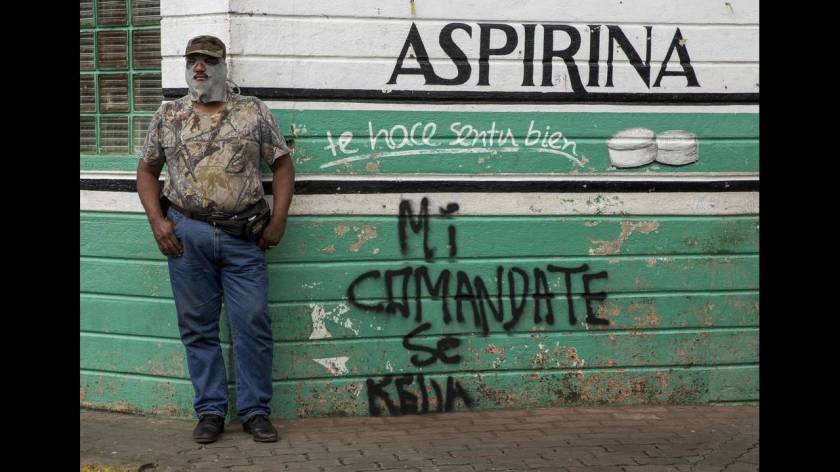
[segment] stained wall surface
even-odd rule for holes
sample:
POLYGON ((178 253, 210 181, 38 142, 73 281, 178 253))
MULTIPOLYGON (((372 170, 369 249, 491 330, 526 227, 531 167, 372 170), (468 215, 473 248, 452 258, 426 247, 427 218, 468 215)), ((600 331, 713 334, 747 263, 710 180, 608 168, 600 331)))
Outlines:
MULTIPOLYGON (((511 2, 373 1, 354 2, 178 1, 161 2, 162 95, 168 100, 184 95, 183 47, 189 37, 207 32, 228 43, 230 76, 244 94, 257 95, 270 106, 284 135, 293 143, 297 183, 286 237, 269 255, 271 319, 275 338, 273 416, 392 415, 447 411, 574 405, 755 402, 759 400, 758 1, 680 3, 650 0, 630 6, 616 0, 511 2)), ((133 187, 134 158, 101 156, 80 159, 81 305, 80 401, 82 405, 176 416, 192 416, 192 395, 164 258, 157 249, 133 187)), ((223 350, 233 379, 230 335, 223 329, 223 350)))

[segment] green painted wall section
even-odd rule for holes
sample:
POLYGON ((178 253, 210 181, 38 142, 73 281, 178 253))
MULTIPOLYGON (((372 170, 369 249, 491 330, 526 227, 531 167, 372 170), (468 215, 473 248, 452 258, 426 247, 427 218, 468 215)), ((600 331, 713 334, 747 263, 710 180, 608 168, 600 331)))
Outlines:
MULTIPOLYGON (((503 267, 503 291, 508 291, 507 275, 514 266, 531 275, 536 268, 546 272, 549 265, 574 269, 586 263, 590 269, 585 274, 607 273, 610 277, 591 283, 598 290, 610 293, 625 292, 701 291, 714 290, 749 290, 758 288, 758 255, 738 255, 734 256, 632 256, 601 258, 558 258, 550 260, 472 260, 441 265, 426 265, 421 260, 411 266, 399 261, 374 264, 366 262, 342 262, 331 264, 269 263, 269 302, 341 300, 345 298, 348 288, 360 276, 372 271, 379 276, 363 279, 354 292, 359 299, 383 301, 390 286, 396 299, 405 295, 412 299, 416 295, 414 271, 421 267, 427 268, 431 281, 436 281, 444 270, 451 271, 448 294, 453 295, 457 292, 456 271, 465 273, 471 282, 475 276, 481 276, 493 296, 497 293, 494 276, 498 267, 503 267), (407 269, 412 271, 410 276, 393 277, 390 284, 386 282, 385 272, 407 269)), ((166 262, 90 258, 84 257, 80 260, 81 288, 83 292, 155 297, 172 297, 166 262)), ((562 275, 551 274, 547 279, 549 287, 555 294, 567 293, 562 275)), ((572 278, 572 294, 583 294, 581 275, 572 278)), ((425 285, 421 285, 421 297, 426 295, 425 285)), ((520 295, 522 290, 515 287, 515 294, 520 295)), ((535 288, 532 277, 529 289, 535 288)))
MULTIPOLYGON (((403 350, 401 338, 378 338, 374 344, 370 339, 284 342, 275 344, 273 380, 293 380, 328 377, 357 376, 382 376, 391 374, 436 373, 458 371, 520 370, 568 368, 591 368, 689 365, 693 366, 754 363, 758 361, 758 333, 756 328, 733 329, 661 331, 651 332, 550 333, 542 332, 491 337, 473 336, 466 338, 464 344, 447 352, 453 356, 462 356, 456 367, 439 362, 423 368, 412 365, 410 357, 419 353, 403 350), (348 357, 346 373, 330 373, 327 368, 312 360, 331 358, 339 355, 348 357)), ((95 334, 82 334, 81 367, 85 369, 179 378, 189 380, 183 348, 179 340, 166 340, 95 334)), ((418 344, 434 346, 437 336, 419 336, 414 338, 418 344)), ((222 348, 227 361, 232 348, 228 343, 222 348)))
MULTIPOLYGON (((479 217, 457 216, 457 255, 458 259, 484 257, 542 257, 608 255, 635 255, 741 254, 758 252, 758 218, 754 216, 706 217, 626 217, 590 216, 556 217, 519 216, 511 217, 479 217)), ((407 255, 402 255, 398 241, 397 217, 292 216, 289 220, 287 232, 278 249, 269 253, 269 262, 344 261, 382 261, 423 258, 422 245, 412 241, 407 255)), ((155 243, 144 215, 85 212, 80 215, 81 256, 152 260, 164 260, 155 243)), ((430 216, 429 246, 444 249, 448 243, 447 226, 453 221, 430 216)))
MULTIPOLYGON (((671 404, 758 401, 758 365, 684 368, 637 368, 598 370, 586 369, 521 372, 460 373, 451 376, 467 393, 474 409, 536 408, 593 405, 671 404)), ((80 374, 80 402, 82 406, 129 412, 187 417, 193 416, 192 403, 193 389, 188 381, 136 375, 120 375, 82 370, 80 374)), ((370 414, 370 404, 365 395, 366 379, 323 379, 304 382, 294 381, 275 382, 272 403, 273 415, 277 417, 334 416, 362 416, 370 414)), ((446 411, 448 375, 433 375, 425 378, 429 412, 446 411), (439 397, 432 384, 433 379, 442 391, 439 397)), ((422 412, 422 397, 417 376, 412 376, 411 383, 403 388, 407 405, 413 404, 422 412)), ((390 381, 377 379, 376 384, 380 386, 397 412, 403 404, 395 387, 395 378, 391 376, 390 381)), ((450 411, 463 411, 469 408, 462 397, 451 395, 450 411)), ((389 414, 387 403, 380 397, 373 402, 383 415, 389 414)), ((235 393, 232 387, 228 395, 235 402, 235 393)))
MULTIPOLYGON (((378 174, 403 173, 472 174, 521 173, 558 174, 608 174, 618 172, 648 173, 699 172, 759 172, 758 113, 525 112, 310 110, 273 110, 283 133, 290 139, 294 139, 296 171, 300 174, 378 174), (644 126, 658 133, 668 130, 685 130, 697 135, 699 142, 699 161, 685 166, 669 166, 655 163, 631 169, 617 169, 611 166, 606 140, 617 131, 644 126), (322 167, 343 158, 358 159, 350 162, 322 167), (564 151, 568 156, 547 152, 551 150, 564 151), (341 135, 347 136, 341 149, 341 135)), ((88 156, 80 158, 80 170, 136 170, 136 159, 129 157, 88 156)))
MULTIPOLYGON (((556 322, 550 326, 546 323, 536 326, 523 321, 507 331, 495 323, 490 323, 490 333, 525 333, 550 331, 563 332, 613 330, 734 328, 759 326, 759 303, 757 291, 728 291, 715 293, 613 294, 595 309, 597 316, 610 320, 610 326, 574 324, 569 323, 564 311, 555 312, 556 322)), ((411 322, 403 317, 384 314, 376 315, 349 305, 346 301, 326 302, 269 303, 274 339, 279 342, 307 341, 318 323, 322 323, 332 340, 404 336, 411 322)), ((179 339, 173 300, 83 293, 80 298, 80 308, 85 315, 80 320, 80 331, 90 333, 132 335, 168 339, 179 339)), ((425 334, 470 334, 476 331, 473 324, 454 323, 434 323, 425 334)), ((439 302, 426 298, 421 300, 423 313, 433 313, 439 302)), ((575 313, 585 313, 585 301, 577 296, 573 301, 575 313)), ((222 322, 221 337, 224 342, 230 341, 227 325, 222 322)))
MULTIPOLYGON (((429 246, 437 248, 433 261, 423 260, 423 238, 408 230, 406 253, 400 250, 397 217, 291 217, 286 239, 270 254, 270 312, 275 342, 273 406, 275 416, 401 414, 427 411, 608 404, 737 402, 758 400, 759 323, 758 280, 759 219, 755 216, 547 217, 543 216, 430 218, 429 246), (416 274, 425 267, 433 283, 446 270, 450 275, 447 299, 433 293, 416 274), (457 228, 457 257, 447 257, 447 225, 457 228), (571 275, 568 289, 563 273, 549 271, 550 266, 577 267, 584 263, 588 269, 571 275), (430 354, 443 339, 446 358, 421 366, 412 361, 435 358, 430 354), (487 285, 488 298, 475 297, 477 276, 487 285), (534 289, 538 273, 545 275, 545 286, 534 289), (503 307, 501 319, 495 318, 490 305, 503 307), (347 295, 356 280, 355 304, 347 295), (502 298, 498 298, 497 277, 500 267, 502 298), (529 287, 524 291, 522 272, 528 275, 529 287), (509 273, 514 275, 514 293, 511 297, 509 273), (570 319, 569 300, 576 320, 570 319)), ((177 416, 192 416, 192 394, 180 341, 165 261, 158 252, 143 215, 84 212, 80 214, 80 402, 85 406, 177 416)), ((233 358, 228 327, 222 322, 223 351, 229 367, 233 358)))

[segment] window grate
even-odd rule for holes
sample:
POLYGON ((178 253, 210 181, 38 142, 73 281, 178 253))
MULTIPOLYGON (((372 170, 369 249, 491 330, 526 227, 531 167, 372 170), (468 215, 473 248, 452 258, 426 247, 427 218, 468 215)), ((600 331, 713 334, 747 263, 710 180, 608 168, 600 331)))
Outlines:
POLYGON ((100 119, 99 136, 100 134, 100 145, 102 153, 109 153, 124 154, 129 153, 129 116, 114 116, 102 115, 100 119))
POLYGON ((96 128, 96 116, 80 116, 80 153, 95 153, 97 149, 96 128))
POLYGON ((133 136, 135 152, 139 153, 142 149, 148 128, 152 118, 151 116, 135 116, 133 119, 133 136))
POLYGON ((128 37, 126 31, 99 31, 97 35, 98 55, 97 53, 98 64, 100 69, 124 69, 128 68, 128 37))
POLYGON ((97 25, 123 26, 128 24, 128 18, 126 0, 96 0, 97 16, 97 25))
POLYGON ((80 75, 80 112, 96 112, 96 105, 95 76, 93 75, 80 75))
POLYGON ((129 99, 128 78, 127 74, 100 74, 98 82, 99 110, 100 113, 116 112, 130 112, 129 99))
POLYGON ((94 36, 93 32, 80 32, 80 70, 92 70, 95 68, 94 53, 94 36))
POLYGON ((140 25, 159 24, 160 22, 160 0, 135 0, 131 2, 132 24, 136 26, 140 25))
POLYGON ((160 30, 138 30, 133 32, 132 57, 133 55, 133 67, 139 69, 161 69, 160 30))
POLYGON ((138 153, 153 113, 163 100, 161 87, 160 16, 160 0, 80 0, 80 155, 128 155, 138 153))
POLYGON ((134 109, 137 111, 155 111, 158 107, 163 99, 162 93, 161 74, 138 74, 134 76, 134 109))
POLYGON ((80 0, 80 28, 90 27, 94 27, 93 12, 93 0, 80 0))

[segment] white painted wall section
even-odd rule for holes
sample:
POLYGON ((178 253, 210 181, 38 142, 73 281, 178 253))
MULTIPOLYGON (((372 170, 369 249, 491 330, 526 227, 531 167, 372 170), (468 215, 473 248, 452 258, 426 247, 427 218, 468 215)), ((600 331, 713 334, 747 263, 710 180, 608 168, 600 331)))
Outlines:
POLYGON ((652 19, 664 23, 690 23, 759 24, 759 0, 701 1, 643 0, 517 0, 497 1, 415 0, 413 10, 410 0, 361 0, 350 2, 339 2, 327 0, 229 0, 233 11, 266 15, 310 16, 321 15, 330 17, 445 19, 519 21, 543 21, 547 18, 557 18, 567 22, 598 20, 608 22, 646 22, 652 19))
MULTIPOLYGON (((460 207, 458 215, 539 215, 546 216, 599 214, 604 215, 724 215, 755 214, 759 213, 759 192, 682 192, 676 193, 509 193, 502 194, 472 193, 402 193, 323 195, 295 195, 290 208, 290 215, 390 215, 398 214, 401 199, 420 200, 427 196, 431 207, 458 200, 460 207)), ((80 211, 128 212, 144 212, 136 193, 126 192, 82 191, 80 193, 80 211)), ((269 195, 266 200, 272 205, 273 200, 269 195)))
MULTIPOLYGON (((230 77, 242 87, 318 89, 532 92, 567 92, 632 93, 759 93, 758 38, 758 0, 733 0, 729 2, 678 2, 659 0, 628 2, 615 0, 575 1, 518 1, 455 2, 438 0, 355 2, 239 0, 187 2, 183 0, 168 0, 162 6, 163 88, 184 88, 182 53, 187 39, 198 34, 215 34, 228 44, 230 77), (456 65, 439 40, 445 24, 465 23, 472 31, 454 30, 450 39, 466 56, 471 70, 466 82, 454 85, 427 85, 425 76, 402 74, 389 84, 411 28, 415 25, 436 76, 451 80, 459 74, 456 65), (489 85, 479 85, 479 62, 482 24, 507 24, 515 30, 514 49, 506 55, 489 56, 489 85), (573 26, 580 41, 573 56, 575 67, 556 57, 551 60, 550 83, 543 84, 545 29, 546 24, 573 26), (607 86, 609 39, 608 24, 620 29, 644 62, 647 54, 646 27, 651 27, 650 68, 648 84, 628 61, 628 54, 613 42, 613 86, 607 86), (677 29, 699 85, 695 87, 685 76, 663 76, 659 86, 653 86, 661 71, 684 71, 674 45, 677 29), (533 86, 524 84, 527 72, 523 61, 533 49, 533 86), (524 24, 536 24, 533 48, 526 48, 524 24), (591 25, 601 25, 597 48, 591 48, 591 25), (597 85, 589 80, 590 63, 598 65, 597 85), (576 86, 573 69, 580 75, 580 84, 576 86)), ((549 47, 559 51, 571 45, 571 35, 557 30, 549 47)), ((500 48, 508 36, 496 28, 489 33, 489 48, 500 48)), ((414 46, 409 47, 402 68, 420 68, 414 46)))

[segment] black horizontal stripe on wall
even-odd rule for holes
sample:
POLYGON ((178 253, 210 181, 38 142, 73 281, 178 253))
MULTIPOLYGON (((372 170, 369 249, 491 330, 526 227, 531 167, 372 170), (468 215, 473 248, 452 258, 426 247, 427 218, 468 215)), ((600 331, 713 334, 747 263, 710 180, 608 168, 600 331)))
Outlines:
MULTIPOLYGON (((511 92, 393 90, 387 93, 380 90, 340 89, 266 88, 243 87, 240 91, 242 95, 254 96, 262 100, 322 101, 333 100, 383 102, 425 102, 429 103, 442 102, 467 103, 575 103, 608 104, 618 103, 629 104, 700 104, 704 103, 717 104, 757 104, 759 100, 759 93, 632 93, 570 92, 511 92)), ((171 100, 186 96, 187 88, 163 88, 163 95, 166 100, 171 100)))
MULTIPOLYGON (((683 192, 752 192, 759 191, 759 180, 732 180, 698 181, 692 180, 656 181, 644 180, 582 181, 578 180, 524 181, 485 180, 481 181, 462 180, 458 181, 438 180, 385 181, 381 180, 297 180, 295 184, 295 194, 302 195, 335 194, 419 193, 454 192, 478 193, 601 193, 605 192, 618 193, 683 192)), ((136 181, 127 179, 94 179, 80 178, 80 190, 122 192, 136 192, 136 181)), ((266 194, 271 194, 271 182, 264 180, 263 185, 266 194)))

